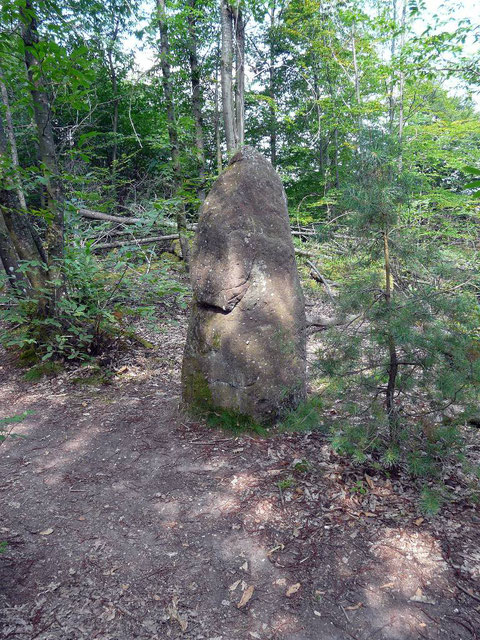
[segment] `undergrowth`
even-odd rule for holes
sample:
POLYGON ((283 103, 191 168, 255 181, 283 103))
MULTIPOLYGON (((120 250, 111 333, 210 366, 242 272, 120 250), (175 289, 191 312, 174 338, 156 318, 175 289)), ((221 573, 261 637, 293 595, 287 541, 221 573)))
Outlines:
MULTIPOLYGON (((8 349, 17 351, 19 364, 30 368, 25 377, 28 381, 36 381, 44 375, 55 375, 61 367, 61 361, 87 362, 102 354, 112 350, 112 346, 128 339, 134 339, 150 349, 152 344, 136 335, 128 325, 134 318, 145 317, 154 319, 157 311, 156 305, 159 301, 184 307, 188 289, 169 272, 170 266, 164 259, 147 266, 129 250, 109 255, 102 261, 93 255, 88 247, 68 247, 63 266, 63 273, 65 281, 65 295, 57 302, 54 314, 46 317, 39 312, 40 301, 45 292, 39 291, 22 295, 5 288, 0 301, 4 307, 5 324, 0 333, 0 341, 8 349)), ((21 268, 26 272, 31 264, 24 261, 21 268)))

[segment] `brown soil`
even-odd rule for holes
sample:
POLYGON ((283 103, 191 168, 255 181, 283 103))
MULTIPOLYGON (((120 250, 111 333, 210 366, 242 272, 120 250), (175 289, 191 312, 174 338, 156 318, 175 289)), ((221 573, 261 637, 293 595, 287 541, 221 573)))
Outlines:
POLYGON ((265 439, 214 431, 181 415, 178 409, 181 352, 184 336, 182 316, 177 327, 170 326, 156 339, 157 349, 125 354, 111 385, 94 387, 72 383, 77 371, 34 384, 25 382, 4 353, 0 369, 0 416, 13 416, 27 410, 33 412, 14 429, 26 438, 8 440, 1 448, 0 494, 1 506, 0 539, 9 543, 0 560, 0 635, 1 639, 76 640, 114 640, 180 638, 202 640, 295 640, 468 639, 480 636, 480 517, 460 497, 434 519, 420 519, 413 490, 400 481, 369 474, 332 454, 323 435, 302 433, 265 439), (295 470, 296 461, 306 459, 309 469, 295 470), (360 480, 367 491, 356 492, 360 480))

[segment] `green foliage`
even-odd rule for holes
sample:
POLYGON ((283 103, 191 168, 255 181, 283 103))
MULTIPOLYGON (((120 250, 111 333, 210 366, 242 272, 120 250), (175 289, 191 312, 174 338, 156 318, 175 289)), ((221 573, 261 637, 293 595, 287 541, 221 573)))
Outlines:
POLYGON ((309 431, 321 429, 323 425, 322 420, 322 409, 323 405, 321 399, 316 396, 312 396, 302 403, 294 410, 289 411, 282 420, 278 426, 279 432, 286 432, 309 431))
POLYGON ((265 436, 269 433, 266 428, 259 424, 249 416, 231 410, 223 409, 212 409, 203 414, 206 420, 208 425, 215 428, 219 428, 236 435, 240 435, 244 433, 253 433, 260 436, 265 436))
POLYGON ((24 375, 24 379, 29 382, 37 382, 45 376, 55 376, 63 369, 60 363, 47 360, 47 361, 37 364, 30 368, 24 375))
POLYGON ((292 476, 288 476, 288 477, 282 480, 277 483, 278 488, 282 491, 284 491, 293 487, 295 483, 294 484, 294 480, 292 476))
POLYGON ((32 411, 26 411, 21 414, 0 419, 0 445, 8 438, 12 438, 19 437, 17 433, 16 435, 12 430, 16 424, 21 423, 24 419, 35 412, 32 411))
POLYGON ((441 494, 443 493, 437 488, 433 488, 426 485, 422 490, 420 500, 420 508, 426 515, 431 516, 437 515, 441 509, 442 505, 446 498, 441 494))
MULTIPOLYGON (((184 308, 187 289, 170 274, 168 262, 160 261, 154 269, 146 272, 143 266, 134 264, 135 254, 130 250, 108 258, 103 264, 94 256, 88 247, 73 246, 68 248, 63 264, 66 292, 63 298, 58 301, 55 315, 46 317, 38 312, 39 304, 44 292, 36 290, 35 295, 18 296, 7 290, 1 300, 6 307, 7 327, 0 335, 4 347, 17 349, 24 364, 36 365, 25 375, 28 380, 33 381, 45 374, 50 375, 57 370, 58 364, 46 365, 60 360, 87 361, 100 354, 114 342, 131 335, 125 323, 129 309, 134 309, 134 316, 151 316, 155 311, 154 303, 163 300, 167 303, 173 299, 184 308)), ((26 271, 31 264, 25 262, 22 267, 26 271)), ((132 334, 133 339, 142 340, 132 334)))

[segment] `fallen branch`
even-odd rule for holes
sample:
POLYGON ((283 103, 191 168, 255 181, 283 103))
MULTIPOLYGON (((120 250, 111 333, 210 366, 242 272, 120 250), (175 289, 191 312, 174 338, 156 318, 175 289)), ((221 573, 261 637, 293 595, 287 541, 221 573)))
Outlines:
POLYGON ((340 317, 333 317, 313 316, 308 318, 307 319, 307 327, 314 327, 320 330, 324 330, 331 327, 336 326, 345 325, 351 322, 356 316, 340 317))
POLYGON ((324 286, 326 291, 333 303, 334 301, 334 297, 331 289, 328 283, 313 262, 307 259, 307 264, 311 267, 312 271, 311 274, 314 279, 320 282, 324 286))
MULTIPOLYGON (((77 210, 80 215, 84 217, 96 220, 113 222, 123 224, 135 224, 145 222, 147 221, 141 218, 122 216, 116 216, 82 208, 77 210)), ((296 236, 316 236, 315 232, 310 230, 292 230, 291 233, 296 236)), ((186 225, 188 230, 195 230, 197 225, 195 223, 186 225)), ((166 226, 175 226, 174 222, 169 223, 165 221, 161 221, 159 224, 166 226)), ((311 254, 303 254, 307 256, 311 254)))
POLYGON ((318 254, 317 254, 299 249, 295 248, 295 252, 297 255, 315 258, 319 257, 318 256, 318 254))
POLYGON ((114 248, 124 246, 145 244, 165 241, 168 240, 178 239, 180 235, 176 234, 171 235, 159 236, 144 238, 133 239, 104 243, 100 243, 92 247, 93 250, 114 248))
POLYGON ((78 209, 78 213, 84 217, 104 221, 114 222, 124 224, 134 224, 144 222, 141 218, 126 217, 120 216, 115 216, 99 212, 86 209, 78 209))

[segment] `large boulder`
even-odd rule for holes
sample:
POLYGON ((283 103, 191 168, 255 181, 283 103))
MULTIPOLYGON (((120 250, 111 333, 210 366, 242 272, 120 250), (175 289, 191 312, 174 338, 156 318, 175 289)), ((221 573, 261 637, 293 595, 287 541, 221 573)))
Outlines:
POLYGON ((234 156, 225 171, 219 176, 204 203, 197 228, 191 260, 191 274, 193 297, 182 371, 182 390, 184 402, 191 407, 206 410, 221 408, 249 416, 257 422, 270 422, 290 408, 295 408, 305 395, 306 337, 306 323, 303 295, 297 270, 284 190, 278 175, 269 161, 252 148, 245 147, 234 156))

